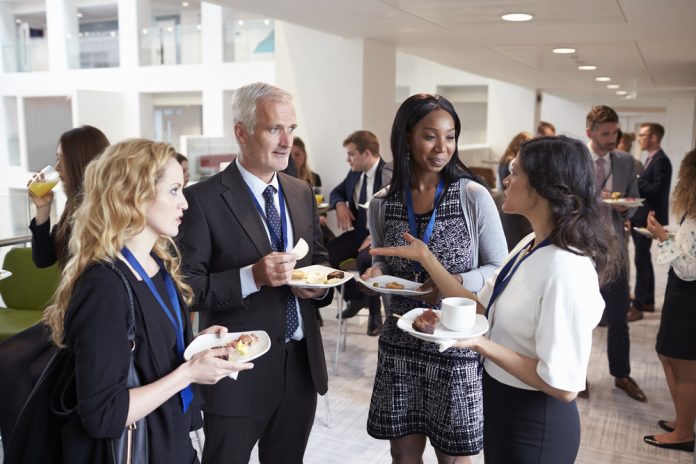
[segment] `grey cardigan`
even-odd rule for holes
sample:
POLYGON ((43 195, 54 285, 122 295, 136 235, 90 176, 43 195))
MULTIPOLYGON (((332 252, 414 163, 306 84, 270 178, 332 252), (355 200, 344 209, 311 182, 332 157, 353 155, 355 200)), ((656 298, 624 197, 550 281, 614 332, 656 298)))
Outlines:
MULTIPOLYGON (((477 294, 482 288, 485 282, 497 269, 508 254, 506 242, 499 215, 493 199, 486 188, 470 179, 462 178, 459 182, 460 186, 462 210, 467 227, 470 232, 472 249, 479 252, 473 254, 472 270, 461 274, 464 287, 477 294)), ((369 208, 369 226, 371 237, 372 247, 382 247, 384 243, 384 225, 387 186, 372 198, 369 208)), ((389 274, 389 267, 383 256, 373 256, 373 266, 379 267, 385 274, 389 274)))

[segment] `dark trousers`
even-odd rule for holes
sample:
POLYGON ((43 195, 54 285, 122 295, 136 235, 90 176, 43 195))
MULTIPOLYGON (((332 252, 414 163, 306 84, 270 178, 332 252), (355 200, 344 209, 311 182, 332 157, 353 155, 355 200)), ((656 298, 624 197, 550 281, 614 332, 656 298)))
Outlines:
POLYGON ((650 252, 652 244, 652 240, 637 233, 638 232, 632 231, 632 236, 635 247, 635 252, 634 261, 636 269, 636 275, 634 291, 634 304, 639 310, 642 305, 654 305, 654 287, 655 283, 654 272, 650 252))
MULTIPOLYGON (((345 232, 326 245, 327 250, 329 254, 329 260, 332 267, 338 269, 341 262, 353 258, 357 258, 358 254, 358 249, 364 240, 368 235, 368 230, 359 231, 354 229, 345 232)), ((349 301, 363 296, 358 287, 357 283, 352 279, 345 284, 344 295, 345 300, 349 301)))
POLYGON ((268 379, 269 382, 285 381, 283 393, 272 408, 260 407, 261 413, 253 416, 219 416, 205 412, 204 421, 205 443, 203 453, 203 461, 207 464, 248 464, 251 452, 257 441, 259 445, 259 462, 265 464, 285 463, 290 464, 301 464, 314 419, 317 402, 317 392, 312 382, 305 340, 299 342, 291 341, 286 344, 286 358, 284 379, 268 379))
POLYGON ((535 463, 572 464, 576 458, 580 442, 580 423, 576 402, 565 403, 539 391, 520 389, 503 384, 492 378, 484 370, 483 379, 484 423, 484 455, 486 464, 522 464, 535 463))
POLYGON ((610 374, 615 377, 626 377, 630 375, 630 341, 627 317, 630 305, 629 289, 626 269, 624 265, 615 281, 611 282, 600 289, 605 303, 604 313, 606 317, 608 330, 607 341, 607 351, 610 374))

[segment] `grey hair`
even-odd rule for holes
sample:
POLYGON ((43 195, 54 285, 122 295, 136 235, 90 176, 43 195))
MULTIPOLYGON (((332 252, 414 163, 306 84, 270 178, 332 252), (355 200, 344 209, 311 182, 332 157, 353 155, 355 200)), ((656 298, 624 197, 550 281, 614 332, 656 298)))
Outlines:
POLYGON ((232 111, 234 124, 240 123, 252 135, 256 122, 256 105, 257 101, 273 101, 287 103, 292 102, 292 95, 286 91, 267 83, 260 82, 256 82, 236 89, 233 95, 232 104, 232 111))

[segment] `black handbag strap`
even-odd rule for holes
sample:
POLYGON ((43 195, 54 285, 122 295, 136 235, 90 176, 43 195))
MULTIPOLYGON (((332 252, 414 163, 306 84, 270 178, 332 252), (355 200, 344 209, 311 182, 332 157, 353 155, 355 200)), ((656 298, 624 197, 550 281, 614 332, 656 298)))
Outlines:
POLYGON ((124 274, 118 267, 115 263, 110 267, 120 278, 126 288, 130 307, 129 314, 127 321, 127 329, 128 339, 132 345, 135 338, 135 330, 136 326, 135 319, 135 309, 134 298, 130 283, 129 283, 127 278, 124 274))

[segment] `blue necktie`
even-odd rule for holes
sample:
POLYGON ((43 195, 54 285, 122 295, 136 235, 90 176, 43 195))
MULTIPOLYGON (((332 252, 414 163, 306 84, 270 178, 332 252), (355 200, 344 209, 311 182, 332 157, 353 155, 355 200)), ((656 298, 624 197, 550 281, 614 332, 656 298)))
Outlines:
MULTIPOLYGON (((263 197, 265 201, 265 213, 268 226, 273 232, 270 236, 276 238, 275 243, 271 244, 274 251, 279 252, 285 252, 284 247, 284 240, 280 217, 274 202, 274 196, 276 192, 276 188, 270 185, 263 191, 263 197)), ((285 339, 288 340, 293 336, 299 326, 299 321, 297 311, 297 306, 295 296, 288 290, 287 303, 285 339)))
POLYGON ((357 209, 357 215, 355 227, 356 230, 363 230, 367 229, 367 210, 359 206, 367 201, 367 176, 365 172, 362 176, 362 183, 359 195, 357 209))

